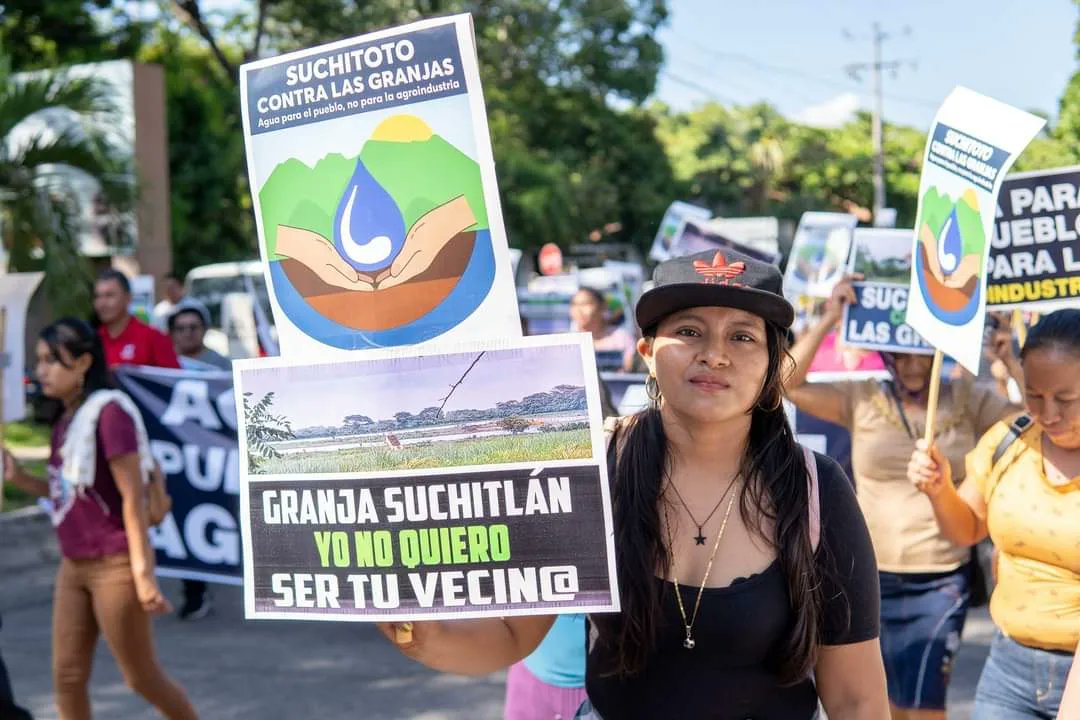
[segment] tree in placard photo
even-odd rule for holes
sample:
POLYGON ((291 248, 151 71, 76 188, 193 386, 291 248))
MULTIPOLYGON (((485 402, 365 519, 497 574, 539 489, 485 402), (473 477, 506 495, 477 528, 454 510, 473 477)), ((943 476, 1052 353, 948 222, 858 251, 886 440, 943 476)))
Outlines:
POLYGON ((521 433, 528 429, 530 425, 529 420, 520 416, 510 416, 499 421, 499 426, 503 429, 508 431, 514 435, 521 433))
POLYGON ((254 470, 267 460, 281 457, 281 453, 274 447, 274 443, 295 439, 290 420, 283 416, 273 414, 274 392, 267 392, 259 402, 252 402, 252 393, 244 393, 243 403, 249 468, 254 470))

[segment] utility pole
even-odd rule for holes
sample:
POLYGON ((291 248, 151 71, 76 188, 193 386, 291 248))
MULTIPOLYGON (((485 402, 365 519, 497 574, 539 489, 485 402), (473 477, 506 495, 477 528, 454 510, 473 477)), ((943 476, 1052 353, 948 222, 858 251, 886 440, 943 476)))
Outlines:
MULTIPOLYGON (((884 174, 883 124, 883 71, 888 70, 895 76, 896 72, 905 62, 900 60, 886 61, 882 60, 882 44, 889 36, 876 21, 872 27, 871 39, 873 50, 872 62, 848 64, 845 69, 855 80, 861 80, 861 73, 866 70, 870 70, 872 74, 873 96, 872 115, 873 175, 873 218, 876 225, 881 217, 881 211, 886 205, 886 192, 884 174)), ((910 35, 910 28, 904 27, 903 35, 910 35)), ((845 35, 851 39, 852 35, 845 30, 845 35)))

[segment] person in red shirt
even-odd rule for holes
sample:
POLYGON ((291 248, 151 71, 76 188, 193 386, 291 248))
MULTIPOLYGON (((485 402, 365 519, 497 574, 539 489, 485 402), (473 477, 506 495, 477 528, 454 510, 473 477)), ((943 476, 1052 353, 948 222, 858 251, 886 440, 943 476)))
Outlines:
POLYGON ((163 333, 144 323, 130 314, 131 291, 129 279, 121 272, 109 269, 103 272, 95 283, 93 304, 100 324, 98 331, 104 347, 106 363, 112 369, 119 365, 143 365, 179 369, 180 365, 171 340, 163 333))
MULTIPOLYGON (((117 270, 109 269, 100 274, 95 284, 93 304, 99 322, 98 333, 101 339, 107 365, 110 370, 120 365, 140 365, 180 369, 180 363, 171 339, 160 331, 144 323, 130 314, 131 292, 129 279, 117 270)), ((211 608, 209 595, 206 591, 206 583, 198 580, 183 580, 184 601, 179 612, 180 619, 199 619, 209 614, 211 608)))

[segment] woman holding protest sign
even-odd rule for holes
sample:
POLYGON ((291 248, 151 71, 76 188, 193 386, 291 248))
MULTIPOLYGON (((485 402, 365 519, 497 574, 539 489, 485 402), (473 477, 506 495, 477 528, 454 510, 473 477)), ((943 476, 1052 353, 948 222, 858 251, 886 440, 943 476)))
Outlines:
MULTIPOLYGON (((796 443, 780 400, 792 306, 782 296, 779 270, 736 252, 706 253, 666 261, 655 270, 655 287, 643 295, 635 311, 644 336, 637 347, 648 367, 651 408, 613 425, 609 449, 621 613, 591 616, 580 640, 586 647, 587 702, 578 717, 628 718, 679 717, 808 719, 816 716, 819 698, 831 718, 887 718, 885 683, 878 642, 877 578, 869 538, 847 479, 832 460, 806 451, 796 443)), ((405 654, 439 670, 467 673, 493 672, 531 653, 552 625, 552 616, 419 623, 381 626, 405 654)))
MULTIPOLYGON (((823 338, 837 325, 846 303, 856 302, 851 281, 858 276, 848 276, 835 287, 820 321, 800 338, 791 351, 797 367, 785 384, 788 396, 800 410, 848 428, 852 442, 852 463, 859 503, 872 536, 880 575, 881 603, 881 640, 894 719, 944 720, 947 686, 969 604, 972 574, 971 551, 950 541, 938 528, 931 505, 907 481, 907 463, 925 426, 932 357, 927 355, 882 353, 891 379, 822 383, 806 383, 807 371, 823 338)), ((996 422, 1020 410, 990 388, 963 379, 943 384, 937 412, 936 444, 955 467, 962 467, 964 454, 973 448, 979 437, 996 422)), ((1006 363, 1020 373, 1009 343, 999 344, 1011 354, 1006 363)))
POLYGON ((56 581, 53 610, 53 673, 57 706, 61 720, 81 720, 91 718, 88 684, 97 636, 103 634, 129 686, 171 720, 190 720, 198 717, 183 690, 166 675, 156 659, 150 616, 171 611, 154 576, 154 555, 148 536, 147 476, 155 467, 138 411, 124 393, 107 389, 107 369, 100 339, 88 324, 71 318, 56 321, 41 332, 36 348, 36 373, 45 395, 61 401, 64 409, 53 425, 48 481, 33 477, 22 470, 8 453, 4 453, 5 479, 31 494, 50 497, 62 558, 56 581))
POLYGON ((958 489, 953 483, 953 470, 936 443, 928 449, 921 439, 907 469, 911 483, 928 497, 943 535, 959 546, 971 546, 989 534, 999 551, 998 579, 989 608, 998 630, 976 692, 975 720, 1034 718, 1048 720, 1058 717, 1063 691, 1080 637, 1080 548, 1077 544, 1080 521, 1080 309, 1052 312, 1030 331, 1022 352, 1026 404, 1030 414, 993 427, 966 457, 966 476, 958 489))

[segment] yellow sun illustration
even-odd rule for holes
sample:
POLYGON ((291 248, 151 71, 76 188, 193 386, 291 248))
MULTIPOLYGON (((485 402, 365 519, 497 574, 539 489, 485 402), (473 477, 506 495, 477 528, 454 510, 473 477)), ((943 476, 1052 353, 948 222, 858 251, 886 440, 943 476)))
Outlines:
POLYGON ((430 139, 434 133, 428 124, 420 118, 413 115, 402 114, 389 117, 378 125, 371 136, 372 140, 392 142, 421 142, 430 139))

